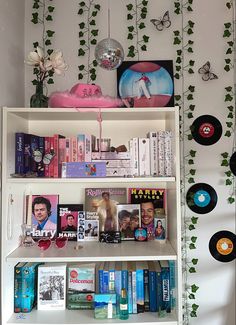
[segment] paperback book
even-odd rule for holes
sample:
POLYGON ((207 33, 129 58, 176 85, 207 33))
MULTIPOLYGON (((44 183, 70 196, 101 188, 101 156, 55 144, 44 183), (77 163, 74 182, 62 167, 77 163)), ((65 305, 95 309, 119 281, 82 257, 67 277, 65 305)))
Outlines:
POLYGON ((158 217, 160 215, 165 215, 166 211, 166 189, 150 188, 129 188, 128 193, 128 199, 129 203, 136 204, 141 204, 141 226, 147 229, 147 235, 149 241, 155 239, 155 232, 154 217, 158 217))
POLYGON ((57 234, 58 232, 58 237, 65 237, 69 239, 67 240, 72 240, 76 241, 77 239, 77 233, 78 217, 79 211, 83 211, 83 204, 59 204, 58 207, 57 221, 58 227, 57 234))
POLYGON ((97 219, 99 219, 99 231, 118 231, 117 210, 117 204, 122 204, 127 202, 126 188, 85 188, 85 211, 95 213, 97 219))

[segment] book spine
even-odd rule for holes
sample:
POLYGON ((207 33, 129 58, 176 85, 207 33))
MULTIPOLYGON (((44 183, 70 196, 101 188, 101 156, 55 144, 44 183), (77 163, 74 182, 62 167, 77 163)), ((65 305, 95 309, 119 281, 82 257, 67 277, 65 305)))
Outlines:
POLYGON ((170 131, 165 131, 164 142, 165 151, 164 152, 165 170, 165 175, 168 176, 172 176, 172 171, 173 173, 172 166, 172 142, 171 144, 172 136, 172 132, 170 131))
POLYGON ((157 282, 157 309, 158 313, 160 313, 162 308, 162 283, 161 272, 157 272, 156 274, 157 282))
POLYGON ((107 270, 103 270, 103 293, 109 293, 109 271, 107 270))
POLYGON ((150 139, 150 172, 151 176, 157 176, 158 174, 158 165, 157 142, 157 133, 155 132, 150 131, 148 134, 148 138, 150 139))
POLYGON ((103 269, 99 269, 98 272, 98 276, 99 286, 98 291, 99 289, 99 293, 103 294, 104 292, 103 276, 103 269))
POLYGON ((25 263, 19 263, 15 266, 14 271, 14 312, 17 313, 21 312, 22 310, 22 269, 25 263))
POLYGON ((153 271, 149 270, 149 287, 150 305, 150 311, 152 312, 156 312, 157 310, 157 275, 155 271, 153 271))
POLYGON ((109 280, 108 289, 109 293, 115 293, 115 269, 109 269, 109 280))
POLYGON ((58 178, 59 176, 59 153, 58 155, 59 147, 59 136, 58 134, 54 134, 53 139, 54 137, 54 153, 55 155, 53 159, 53 167, 54 165, 53 172, 53 176, 54 178, 58 178))
POLYGON ((34 265, 28 266, 27 264, 23 267, 22 276, 22 312, 26 313, 31 311, 35 304, 36 292, 35 283, 36 285, 35 272, 35 268, 37 264, 32 264, 34 265))
POLYGON ((128 270, 122 270, 121 273, 121 282, 122 288, 125 288, 128 293, 128 270))
POLYGON ((171 311, 175 309, 176 307, 176 289, 175 272, 175 261, 171 260, 169 262, 170 278, 170 291, 171 307, 171 311))
POLYGON ((58 174, 59 172, 59 177, 62 177, 62 163, 65 162, 66 162, 66 139, 64 138, 60 138, 59 141, 59 160, 58 165, 59 163, 59 167, 58 174))
POLYGON ((31 134, 24 134, 24 173, 27 173, 31 171, 31 154, 32 156, 31 147, 31 134))
POLYGON ((138 138, 138 146, 139 156, 138 154, 139 160, 139 176, 150 176, 150 139, 148 138, 138 138))
POLYGON ((66 138, 66 158, 65 162, 71 162, 71 138, 66 138))
POLYGON ((137 313, 137 299, 136 284, 136 271, 132 271, 132 302, 133 312, 134 314, 137 313))
POLYGON ((24 172, 24 133, 21 133, 19 132, 15 134, 15 173, 18 174, 23 174, 24 172))
POLYGON ((132 141, 132 147, 133 163, 133 176, 137 176, 141 175, 139 173, 139 153, 138 138, 133 138, 132 141))
POLYGON ((78 147, 78 162, 84 162, 85 160, 85 135, 83 134, 79 134, 77 135, 78 147))
POLYGON ((91 157, 92 152, 91 145, 91 135, 85 134, 85 147, 84 145, 85 149, 85 161, 87 162, 91 162, 92 158, 91 157))
MULTIPOLYGON (((49 177, 53 178, 54 176, 54 158, 55 158, 54 156, 50 162, 49 167, 49 177)), ((54 152, 52 153, 56 152, 54 150, 54 136, 51 136, 50 138, 49 136, 50 150, 49 152, 54 152)))
POLYGON ((30 148, 31 152, 30 161, 31 171, 35 173, 37 173, 38 170, 36 161, 34 159, 34 152, 39 149, 39 137, 35 135, 32 134, 30 138, 30 142, 31 146, 30 148))
MULTIPOLYGON (((39 151, 40 151, 42 155, 42 160, 45 153, 45 137, 39 136, 39 151)), ((44 170, 45 168, 43 162, 43 161, 37 163, 38 176, 40 177, 44 177, 45 175, 45 170, 44 170)))
POLYGON ((157 133, 158 143, 158 175, 161 176, 165 176, 165 143, 164 132, 166 131, 161 131, 157 133))
POLYGON ((132 314, 133 312, 133 299, 132 284, 132 271, 128 271, 128 310, 129 314, 132 314))
POLYGON ((137 313, 143 313, 144 311, 144 274, 142 269, 137 269, 136 272, 136 287, 137 305, 137 313))
POLYGON ((78 149, 77 138, 75 137, 71 137, 71 161, 73 162, 77 162, 78 154, 78 149))
MULTIPOLYGON (((51 137, 47 136, 45 138, 45 154, 49 154, 50 152, 50 138, 51 137)), ((45 164, 44 167, 44 175, 45 177, 49 177, 49 165, 45 164)))
POLYGON ((118 296, 119 295, 121 294, 122 284, 121 270, 115 270, 115 292, 118 296))
POLYGON ((144 269, 143 271, 144 283, 144 311, 146 312, 150 311, 150 301, 149 284, 149 271, 148 269, 144 269))
POLYGON ((165 267, 162 267, 161 272, 162 290, 162 311, 167 311, 165 312, 170 313, 171 311, 170 292, 170 279, 169 268, 165 267))

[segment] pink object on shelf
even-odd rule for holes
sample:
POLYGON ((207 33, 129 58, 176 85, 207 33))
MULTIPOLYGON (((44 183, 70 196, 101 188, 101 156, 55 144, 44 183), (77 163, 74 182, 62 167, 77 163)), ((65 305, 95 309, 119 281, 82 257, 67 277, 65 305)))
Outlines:
POLYGON ((68 108, 108 108, 119 107, 123 105, 122 100, 118 98, 109 96, 103 96, 101 89, 98 85, 90 84, 85 84, 77 83, 70 91, 60 92, 55 92, 50 95, 49 102, 49 107, 56 108, 61 108, 59 107, 68 108))

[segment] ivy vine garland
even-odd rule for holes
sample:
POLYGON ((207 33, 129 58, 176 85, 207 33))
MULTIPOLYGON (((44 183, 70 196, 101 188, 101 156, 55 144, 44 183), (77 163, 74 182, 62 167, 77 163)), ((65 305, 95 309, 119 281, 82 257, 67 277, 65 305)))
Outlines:
MULTIPOLYGON (((189 324, 189 317, 197 317, 197 311, 200 306, 194 303, 196 297, 196 293, 199 288, 196 284, 189 284, 189 278, 188 274, 196 273, 197 271, 196 266, 198 262, 197 258, 188 259, 188 251, 196 249, 197 237, 193 235, 188 235, 197 229, 198 217, 193 216, 189 217, 186 210, 186 186, 189 184, 196 183, 194 177, 196 173, 196 169, 194 168, 196 153, 197 152, 191 149, 187 152, 185 147, 186 143, 186 140, 192 140, 191 128, 186 124, 186 120, 190 120, 194 118, 193 114, 195 109, 194 99, 195 87, 193 84, 185 85, 185 76, 187 76, 195 73, 194 69, 195 61, 190 58, 190 56, 193 52, 194 41, 190 38, 194 31, 194 27, 195 23, 189 19, 185 24, 182 18, 182 29, 173 31, 174 37, 173 44, 177 47, 175 65, 175 72, 174 76, 177 81, 181 82, 182 94, 175 94, 175 102, 180 108, 180 133, 182 158, 181 167, 181 174, 182 212, 183 224, 182 235, 183 247, 182 251, 183 261, 183 272, 184 282, 186 285, 186 291, 183 292, 183 299, 184 319, 183 324, 189 324)), ((187 15, 193 11, 192 6, 194 0, 189 0, 184 3, 179 0, 174 2, 174 12, 178 15, 187 15)))
POLYGON ((90 83, 91 81, 95 81, 97 76, 96 72, 96 68, 98 65, 96 60, 91 58, 91 52, 93 48, 97 43, 97 38, 99 31, 96 27, 96 21, 95 19, 97 15, 101 8, 102 7, 93 0, 89 0, 87 5, 85 1, 80 2, 79 5, 78 15, 85 20, 79 23, 79 44, 80 46, 78 50, 78 56, 83 58, 86 54, 87 60, 87 64, 81 64, 78 66, 79 72, 78 76, 78 80, 83 80, 81 79, 87 78, 87 83, 90 83))
MULTIPOLYGON (((32 13, 32 17, 31 22, 36 25, 40 24, 42 28, 42 42, 41 44, 37 41, 33 43, 33 46, 36 50, 37 46, 41 46, 48 54, 49 55, 51 54, 53 50, 49 47, 52 45, 52 39, 55 33, 56 32, 50 29, 46 29, 47 24, 53 21, 53 14, 55 10, 55 6, 53 4, 53 0, 33 0, 32 13)), ((53 84, 54 82, 53 77, 54 73, 52 70, 48 72, 49 76, 47 80, 47 84, 53 84)), ((38 73, 38 69, 36 67, 33 71, 34 76, 38 73)), ((33 85, 37 85, 37 80, 35 79, 32 81, 33 85)))
POLYGON ((140 50, 141 51, 147 51, 147 44, 149 41, 149 36, 148 36, 144 34, 140 35, 141 34, 140 32, 146 28, 145 21, 147 14, 148 1, 146 0, 139 1, 137 0, 133 0, 134 3, 130 3, 126 6, 128 13, 127 12, 128 30, 127 39, 133 44, 128 47, 128 52, 127 57, 134 58, 136 55, 139 61, 140 50))
MULTIPOLYGON (((225 185, 230 188, 229 193, 230 193, 227 199, 228 203, 231 204, 235 203, 236 193, 235 178, 232 172, 229 167, 231 155, 236 149, 235 137, 236 125, 236 119, 235 106, 234 102, 235 98, 234 88, 230 84, 230 86, 225 87, 225 94, 224 101, 226 105, 227 110, 226 121, 226 130, 224 136, 229 138, 233 137, 233 145, 232 152, 225 152, 221 153, 221 166, 226 169, 224 173, 225 177, 225 185)), ((227 40, 226 45, 225 57, 224 62, 224 70, 229 73, 234 67, 233 60, 234 62, 234 41, 235 37, 234 24, 234 1, 226 1, 226 6, 228 10, 232 10, 232 22, 228 22, 224 23, 223 38, 227 40)))

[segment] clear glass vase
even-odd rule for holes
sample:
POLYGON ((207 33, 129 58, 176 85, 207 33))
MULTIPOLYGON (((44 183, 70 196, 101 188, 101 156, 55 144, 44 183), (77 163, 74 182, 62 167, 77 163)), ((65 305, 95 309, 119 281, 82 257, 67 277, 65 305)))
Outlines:
POLYGON ((30 107, 39 107, 47 108, 48 106, 48 100, 49 98, 45 95, 43 93, 43 81, 39 81, 36 86, 36 89, 35 94, 32 95, 30 99, 30 107))

